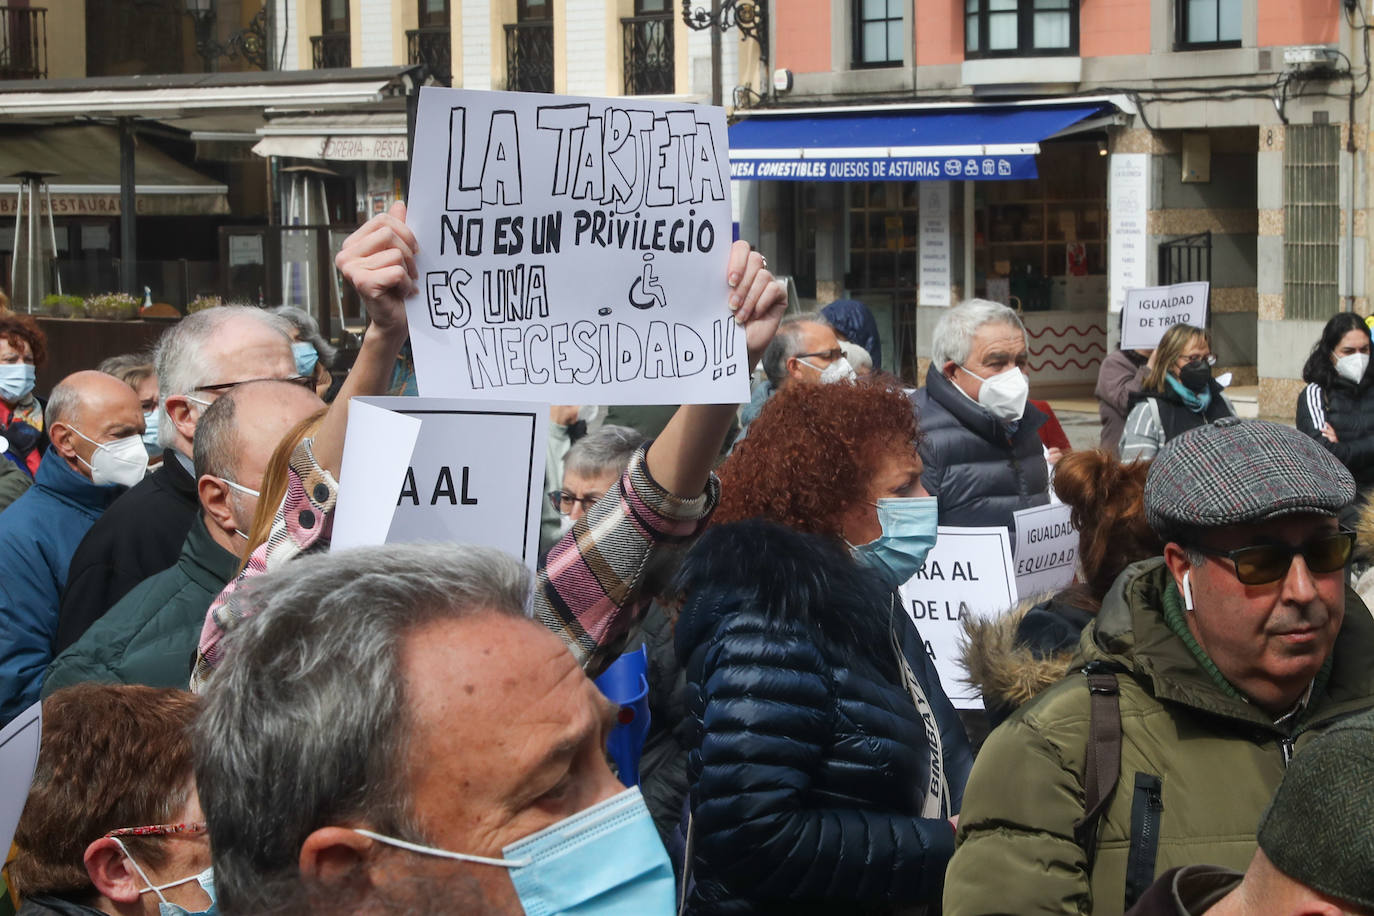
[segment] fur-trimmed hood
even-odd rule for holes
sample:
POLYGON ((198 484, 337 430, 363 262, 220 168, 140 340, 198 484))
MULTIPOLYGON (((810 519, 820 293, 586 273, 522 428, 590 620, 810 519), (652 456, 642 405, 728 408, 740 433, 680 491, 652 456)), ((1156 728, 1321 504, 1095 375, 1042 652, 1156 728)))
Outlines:
POLYGON ((965 617, 962 622, 963 638, 961 645, 962 661, 967 672, 966 681, 980 692, 988 709, 1007 712, 1024 704, 1067 674, 1077 649, 1076 635, 1091 618, 1093 613, 1074 605, 1050 599, 1027 599, 997 618, 965 617), (1024 633, 1028 615, 1035 634, 1024 633))
POLYGON ((1355 551, 1356 555, 1367 560, 1374 559, 1374 491, 1364 492, 1365 500, 1361 506, 1355 524, 1355 529, 1357 536, 1357 541, 1355 551))

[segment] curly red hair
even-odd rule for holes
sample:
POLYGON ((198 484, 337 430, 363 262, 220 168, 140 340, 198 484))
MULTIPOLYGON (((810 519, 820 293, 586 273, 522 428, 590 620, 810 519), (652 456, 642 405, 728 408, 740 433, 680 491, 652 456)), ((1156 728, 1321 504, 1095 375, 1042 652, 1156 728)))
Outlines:
POLYGON ((770 399, 719 472, 723 492, 712 522, 725 523, 760 517, 802 532, 841 536, 841 513, 867 497, 869 483, 881 455, 890 447, 916 448, 919 435, 912 405, 906 394, 889 380, 876 379, 853 384, 813 385, 787 384, 770 399))
POLYGON ((17 349, 21 349, 21 342, 27 342, 32 352, 35 368, 40 369, 45 365, 47 356, 46 347, 46 336, 32 316, 7 311, 0 313, 0 339, 4 339, 17 349))

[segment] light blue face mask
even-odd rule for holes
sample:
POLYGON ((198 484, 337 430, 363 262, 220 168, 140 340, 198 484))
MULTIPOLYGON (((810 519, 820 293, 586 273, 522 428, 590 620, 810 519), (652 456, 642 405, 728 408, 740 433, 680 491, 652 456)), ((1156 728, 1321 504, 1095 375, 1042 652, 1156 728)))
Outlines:
POLYGON ((212 866, 197 874, 159 885, 154 885, 137 861, 128 852, 124 845, 117 837, 113 839, 147 886, 139 890, 140 894, 151 892, 157 894, 159 900, 158 911, 160 916, 217 916, 217 911, 214 877, 212 866), (203 910, 191 911, 180 905, 167 901, 162 891, 169 888, 187 884, 193 881, 198 883, 210 901, 209 907, 203 910))
POLYGON ((160 410, 156 408, 152 411, 144 414, 145 430, 142 439, 146 449, 151 457, 162 454, 162 450, 158 442, 160 410))
POLYGON ((921 567, 937 539, 938 513, 936 497, 911 497, 907 498, 881 498, 876 503, 882 533, 878 538, 866 544, 850 546, 856 558, 866 563, 881 576, 888 587, 894 591, 907 582, 921 567))
POLYGON ((355 831, 382 843, 429 855, 507 868, 526 916, 672 916, 675 912, 674 872, 638 788, 630 788, 596 805, 502 848, 502 859, 456 853, 411 843, 362 829, 355 831))
POLYGON ((318 362, 319 356, 314 345, 306 341, 300 341, 292 343, 292 349, 298 376, 311 376, 318 362))
POLYGON ((35 383, 35 366, 28 363, 16 363, 14 364, 0 364, 0 397, 9 402, 18 402, 33 390, 35 383))

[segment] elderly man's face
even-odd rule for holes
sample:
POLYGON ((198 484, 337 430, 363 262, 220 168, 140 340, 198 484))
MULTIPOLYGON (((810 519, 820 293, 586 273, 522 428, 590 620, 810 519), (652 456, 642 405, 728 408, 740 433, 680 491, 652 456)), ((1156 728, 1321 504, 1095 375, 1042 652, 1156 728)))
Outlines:
MULTIPOLYGON (((1166 559, 1180 586, 1183 572, 1189 571, 1195 611, 1185 614, 1191 633, 1228 681, 1265 709, 1277 715, 1289 710, 1304 694, 1331 651, 1344 617, 1344 569, 1315 574, 1301 555, 1294 557, 1282 579, 1267 584, 1247 585, 1239 581, 1234 563, 1225 556, 1206 556, 1202 566, 1190 568, 1177 544, 1166 545, 1166 559)), ((1216 552, 1263 544, 1297 547, 1338 531, 1336 519, 1314 515, 1298 515, 1258 525, 1239 525, 1215 531, 1201 546, 1216 552)))
POLYGON ((969 356, 963 365, 964 372, 960 372, 957 364, 950 360, 941 370, 945 377, 976 401, 982 387, 983 381, 1014 367, 1025 370, 1029 356, 1023 331, 1015 325, 997 321, 985 324, 976 331, 971 346, 969 356))
POLYGON ((801 350, 787 361, 786 367, 789 380, 805 384, 818 383, 823 370, 843 356, 836 333, 829 326, 814 322, 803 322, 801 336, 801 350))
MULTIPOLYGON (((499 858, 503 847, 624 791, 606 764, 605 741, 619 710, 601 695, 560 640, 533 622, 494 613, 460 621, 440 621, 409 635, 401 652, 413 729, 408 762, 412 817, 430 844, 448 850, 499 858)), ((495 913, 523 912, 506 869, 408 856, 405 860, 417 869, 466 869, 480 884, 495 913)))

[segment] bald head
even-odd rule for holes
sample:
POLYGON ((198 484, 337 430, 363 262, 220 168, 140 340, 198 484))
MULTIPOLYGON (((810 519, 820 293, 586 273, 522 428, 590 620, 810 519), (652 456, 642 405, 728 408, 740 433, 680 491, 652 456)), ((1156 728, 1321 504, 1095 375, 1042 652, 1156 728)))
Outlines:
POLYGON ((141 436, 144 430, 143 414, 137 393, 128 385, 113 376, 95 370, 85 370, 67 376, 53 390, 44 412, 50 439, 54 448, 76 472, 89 477, 92 457, 98 445, 131 436, 141 436))
POLYGON ((228 391, 210 406, 200 420, 194 443, 194 464, 197 477, 208 475, 229 479, 256 490, 274 449, 292 427, 324 406, 319 397, 311 390, 299 384, 279 381, 258 381, 238 386, 228 391))

